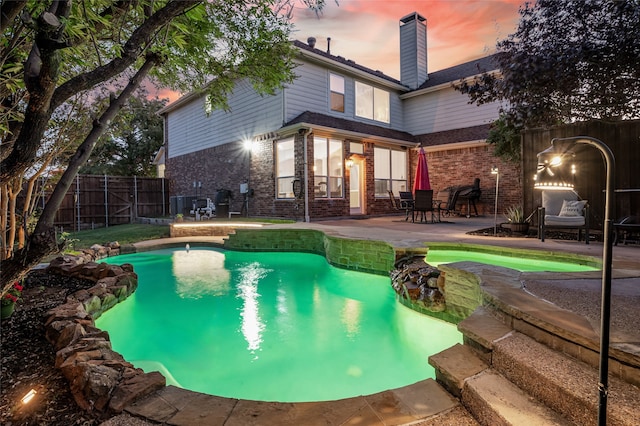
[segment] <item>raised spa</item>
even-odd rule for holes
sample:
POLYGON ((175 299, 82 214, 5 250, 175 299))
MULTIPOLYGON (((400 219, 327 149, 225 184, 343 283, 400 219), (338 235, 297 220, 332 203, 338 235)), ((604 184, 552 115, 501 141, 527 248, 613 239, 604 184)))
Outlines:
POLYGON ((190 249, 182 248, 111 257, 109 263, 132 263, 139 276, 139 287, 134 294, 105 313, 96 322, 98 327, 108 331, 114 348, 130 362, 146 371, 161 371, 170 384, 209 394, 244 399, 289 402, 332 400, 373 393, 407 385, 435 375, 427 360, 430 355, 461 342, 462 338, 454 325, 420 314, 397 303, 388 277, 332 268, 322 256, 302 253, 237 252, 212 249, 190 249))
POLYGON ((595 266, 596 260, 577 257, 556 258, 543 256, 530 251, 521 251, 513 250, 507 255, 502 252, 491 252, 479 250, 472 246, 465 249, 450 249, 430 248, 426 257, 426 262, 433 266, 463 261, 470 261, 492 265, 500 266, 524 272, 583 272, 600 270, 600 267, 595 266))

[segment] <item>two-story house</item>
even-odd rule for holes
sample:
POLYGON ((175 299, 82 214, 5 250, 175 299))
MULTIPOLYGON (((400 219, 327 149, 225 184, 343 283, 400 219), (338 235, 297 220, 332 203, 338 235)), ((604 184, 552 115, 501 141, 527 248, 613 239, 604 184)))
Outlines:
MULTIPOLYGON (((165 123, 166 177, 170 179, 173 197, 214 197, 220 188, 232 191, 231 211, 244 211, 252 216, 294 218, 302 220, 359 215, 379 215, 391 212, 388 191, 398 192, 412 189, 417 150, 422 145, 428 154, 432 188, 437 189, 453 185, 470 184, 476 176, 491 184, 490 166, 495 162, 485 141, 490 123, 498 117, 498 104, 470 105, 467 97, 454 89, 451 83, 494 69, 491 56, 428 74, 426 20, 416 12, 399 19, 401 76, 399 80, 316 48, 314 39, 293 42, 299 51, 296 81, 274 95, 264 97, 256 94, 247 82, 239 81, 229 100, 230 111, 205 111, 204 96, 193 94, 184 96, 160 111, 165 123)), ((183 203, 173 203, 173 209, 189 208, 183 203)))

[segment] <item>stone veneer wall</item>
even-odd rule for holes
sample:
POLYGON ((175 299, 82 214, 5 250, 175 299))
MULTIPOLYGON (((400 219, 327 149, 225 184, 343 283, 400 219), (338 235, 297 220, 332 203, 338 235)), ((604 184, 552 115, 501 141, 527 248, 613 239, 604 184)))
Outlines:
POLYGON ((202 236, 226 236, 234 232, 238 225, 228 226, 222 225, 211 222, 191 222, 189 223, 172 223, 169 225, 170 231, 170 237, 179 237, 202 236))
POLYGON ((438 267, 445 276, 445 289, 446 313, 456 319, 452 322, 456 323, 466 318, 470 315, 483 303, 483 299, 479 277, 473 273, 447 265, 439 265, 438 267))
POLYGON ((395 249, 387 243, 379 241, 346 239, 329 236, 320 231, 312 230, 262 229, 236 229, 236 234, 230 234, 224 244, 225 248, 232 250, 257 251, 291 251, 308 252, 323 255, 331 265, 343 268, 382 275, 388 275, 393 268, 395 257, 395 249))

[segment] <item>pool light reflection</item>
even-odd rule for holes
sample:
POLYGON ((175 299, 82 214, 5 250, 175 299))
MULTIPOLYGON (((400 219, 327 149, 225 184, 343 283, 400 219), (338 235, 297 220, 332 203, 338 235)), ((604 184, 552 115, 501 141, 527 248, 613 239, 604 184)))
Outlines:
POLYGON ((267 275, 268 270, 261 268, 256 262, 248 265, 240 270, 241 277, 237 289, 237 296, 244 300, 243 306, 241 314, 241 330, 244 337, 248 344, 247 349, 252 352, 260 349, 262 341, 262 334, 266 327, 260 316, 258 299, 260 295, 258 292, 258 283, 267 275))

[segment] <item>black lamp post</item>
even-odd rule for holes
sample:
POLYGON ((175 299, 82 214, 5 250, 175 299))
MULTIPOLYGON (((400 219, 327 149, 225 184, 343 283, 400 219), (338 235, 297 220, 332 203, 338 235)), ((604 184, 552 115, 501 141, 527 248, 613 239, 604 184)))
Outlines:
POLYGON ((598 388, 599 394, 598 417, 598 425, 606 425, 606 412, 608 392, 608 360, 610 333, 611 288, 612 270, 612 251, 613 247, 612 234, 614 199, 614 182, 615 158, 609 147, 604 142, 591 137, 580 136, 568 138, 556 138, 551 141, 551 147, 538 154, 538 170, 534 187, 538 189, 565 189, 572 188, 574 184, 562 175, 560 166, 564 157, 574 154, 570 151, 574 145, 585 144, 595 147, 601 152, 605 160, 606 172, 604 233, 604 242, 602 262, 603 266, 601 292, 601 317, 599 371, 599 379, 598 388))

